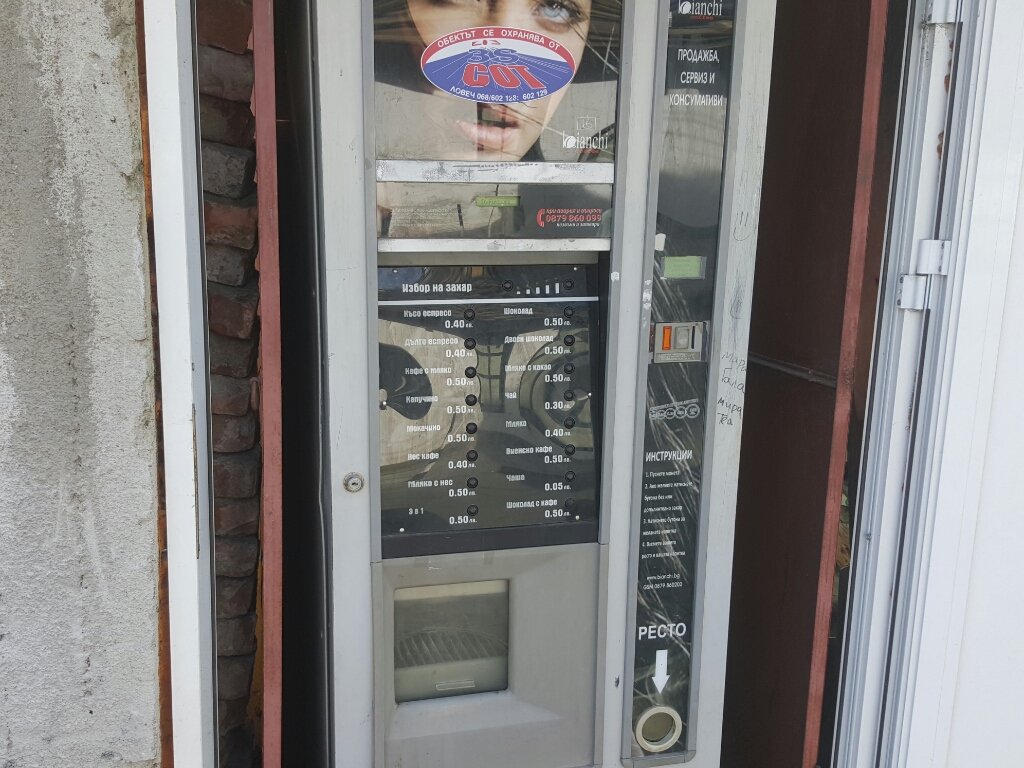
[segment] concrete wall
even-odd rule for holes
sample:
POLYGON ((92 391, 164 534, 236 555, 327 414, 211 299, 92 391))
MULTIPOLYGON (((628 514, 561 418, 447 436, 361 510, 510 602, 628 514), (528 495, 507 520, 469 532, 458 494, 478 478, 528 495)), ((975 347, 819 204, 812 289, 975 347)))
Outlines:
POLYGON ((154 375, 133 0, 1 0, 0 5, 0 765, 9 768, 158 764, 157 445, 154 406, 154 375))

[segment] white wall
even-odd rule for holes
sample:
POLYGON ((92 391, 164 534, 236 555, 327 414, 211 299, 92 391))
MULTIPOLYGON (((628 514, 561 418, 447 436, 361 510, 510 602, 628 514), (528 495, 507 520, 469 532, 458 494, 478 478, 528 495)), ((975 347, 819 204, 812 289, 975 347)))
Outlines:
POLYGON ((0 5, 0 765, 11 768, 119 765, 150 766, 159 764, 157 589, 157 459, 153 353, 133 0, 8 0, 0 5))

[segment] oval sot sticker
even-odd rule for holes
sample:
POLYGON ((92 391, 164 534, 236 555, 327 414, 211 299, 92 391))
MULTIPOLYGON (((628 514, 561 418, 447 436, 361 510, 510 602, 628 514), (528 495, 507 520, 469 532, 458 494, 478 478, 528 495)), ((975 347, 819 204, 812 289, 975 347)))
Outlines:
POLYGON ((463 99, 480 102, 505 103, 525 102, 545 97, 567 86, 575 75, 576 63, 571 53, 560 43, 544 35, 532 31, 508 27, 478 27, 461 30, 441 37, 426 48, 421 58, 421 69, 428 80, 439 89, 463 99))

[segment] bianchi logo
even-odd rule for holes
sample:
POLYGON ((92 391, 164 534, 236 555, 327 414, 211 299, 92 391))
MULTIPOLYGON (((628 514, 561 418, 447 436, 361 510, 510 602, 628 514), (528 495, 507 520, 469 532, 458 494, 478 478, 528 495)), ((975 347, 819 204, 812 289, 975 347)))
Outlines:
POLYGON ((609 145, 608 135, 597 133, 597 118, 592 116, 576 116, 576 133, 572 134, 562 132, 562 142, 563 148, 580 150, 585 154, 596 154, 602 150, 607 150, 609 145))
POLYGON ((608 149, 609 143, 607 135, 589 136, 567 134, 563 132, 562 137, 563 148, 572 149, 587 150, 592 153, 608 149))
POLYGON ((721 16, 723 13, 723 4, 720 0, 704 1, 679 0, 678 5, 678 13, 682 15, 690 15, 704 17, 710 17, 721 16))
POLYGON ((696 418, 701 414, 701 409, 697 399, 692 399, 685 401, 672 403, 654 407, 649 410, 649 415, 652 420, 668 420, 685 418, 690 419, 696 418))

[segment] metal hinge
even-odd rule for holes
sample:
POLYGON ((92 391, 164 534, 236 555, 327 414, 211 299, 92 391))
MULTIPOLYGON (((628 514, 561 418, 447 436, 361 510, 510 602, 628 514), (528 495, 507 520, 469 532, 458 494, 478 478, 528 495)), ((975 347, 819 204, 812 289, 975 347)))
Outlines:
POLYGON ((945 240, 923 240, 919 242, 914 274, 919 275, 948 275, 949 256, 951 241, 945 240))
POLYGON ((924 310, 928 276, 920 275, 900 275, 896 305, 901 309, 913 311, 919 311, 924 310))
POLYGON ((944 240, 924 240, 919 242, 913 273, 900 275, 897 297, 897 306, 901 309, 912 311, 922 311, 925 307, 928 278, 932 275, 947 275, 951 242, 944 240))

